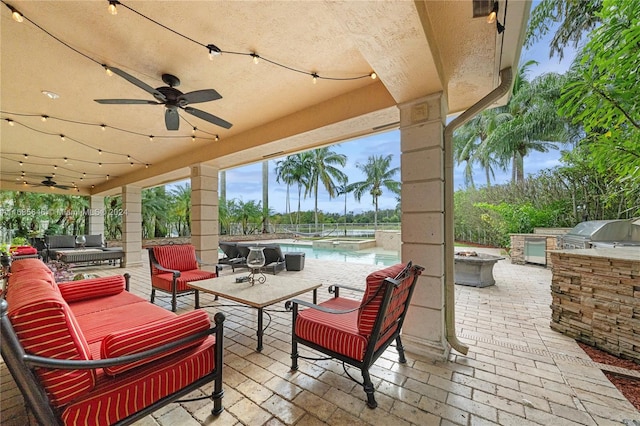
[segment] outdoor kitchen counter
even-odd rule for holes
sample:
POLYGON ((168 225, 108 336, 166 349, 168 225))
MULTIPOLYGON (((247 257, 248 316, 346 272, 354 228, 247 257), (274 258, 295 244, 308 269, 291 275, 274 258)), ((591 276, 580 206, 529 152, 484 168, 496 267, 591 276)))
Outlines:
POLYGON ((553 270, 551 287, 552 299, 552 313, 551 328, 577 340, 599 348, 615 355, 640 362, 640 248, 634 247, 607 249, 571 249, 550 251, 553 264, 553 270))

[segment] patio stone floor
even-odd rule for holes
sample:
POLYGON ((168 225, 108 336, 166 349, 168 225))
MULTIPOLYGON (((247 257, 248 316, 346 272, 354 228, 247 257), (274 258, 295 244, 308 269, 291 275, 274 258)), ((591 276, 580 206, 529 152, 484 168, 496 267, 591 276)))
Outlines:
MULTIPOLYGON (((225 330, 224 412, 216 419, 209 414, 213 403, 206 401, 172 404, 139 421, 135 425, 320 425, 536 425, 640 425, 640 414, 607 379, 601 369, 610 368, 593 362, 573 340, 550 329, 550 291, 551 271, 537 266, 512 265, 507 258, 494 266, 495 286, 483 288, 456 286, 456 311, 457 335, 471 348, 466 356, 453 351, 446 362, 435 362, 407 353, 407 365, 398 364, 395 349, 388 350, 371 369, 379 406, 376 410, 367 409, 363 389, 348 379, 337 361, 301 361, 298 372, 290 372, 291 314, 278 305, 270 307, 271 322, 265 332, 263 352, 256 353, 256 312, 250 308, 231 306, 231 302, 201 294, 201 302, 211 314, 220 311, 226 313, 225 330)), ((329 262, 307 258, 303 272, 284 271, 280 274, 321 280, 323 288, 319 289, 319 301, 328 298, 326 286, 337 283, 363 286, 366 275, 382 266, 329 262)), ((22 426, 30 424, 21 396, 5 366, 0 363, 0 424, 22 426)), ((132 275, 132 292, 147 298, 150 293, 148 264, 133 268, 107 266, 78 268, 76 272, 110 275, 128 272, 132 275)), ((179 313, 193 309, 193 295, 179 299, 179 313)), ((165 298, 155 302, 170 309, 169 299, 165 298)), ((208 385, 192 396, 211 392, 208 385)), ((301 347, 302 355, 314 355, 308 349, 301 347)), ((231 269, 224 268, 222 275, 232 274, 231 269)), ((352 374, 359 378, 359 371, 351 369, 352 374)), ((473 249, 496 254, 493 250, 473 249)), ((301 297, 311 300, 311 294, 301 297)))

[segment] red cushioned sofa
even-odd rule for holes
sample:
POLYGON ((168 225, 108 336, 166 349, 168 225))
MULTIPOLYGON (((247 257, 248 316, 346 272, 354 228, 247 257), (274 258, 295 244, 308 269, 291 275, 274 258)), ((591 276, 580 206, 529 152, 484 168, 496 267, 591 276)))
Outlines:
POLYGON ((37 259, 24 259, 12 263, 5 299, 0 302, 2 340, 1 347, 2 357, 38 421, 43 425, 64 424, 87 424, 96 425, 129 424, 207 383, 215 381, 212 395, 214 416, 222 412, 222 347, 224 315, 217 312, 213 328, 206 311, 197 310, 178 315, 152 304, 128 291, 129 275, 89 279, 56 284, 51 272, 43 262, 37 259))

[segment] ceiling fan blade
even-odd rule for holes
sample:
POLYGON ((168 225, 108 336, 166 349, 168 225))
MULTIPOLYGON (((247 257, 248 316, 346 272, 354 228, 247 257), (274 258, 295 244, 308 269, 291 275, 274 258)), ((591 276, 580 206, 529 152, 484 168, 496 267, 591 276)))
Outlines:
POLYGON ((109 70, 123 78, 138 87, 153 95, 157 99, 162 101, 166 101, 166 98, 161 92, 140 80, 124 71, 113 67, 109 67, 109 70))
POLYGON ((179 117, 178 112, 176 108, 166 108, 165 111, 165 122, 167 130, 178 130, 179 128, 179 117))
POLYGON ((54 187, 60 189, 64 190, 68 190, 72 188, 73 188, 73 187, 65 185, 54 185, 54 187))
POLYGON ((188 113, 211 123, 227 129, 231 128, 232 124, 218 117, 204 111, 190 107, 185 107, 184 110, 188 113))
POLYGON ((222 97, 216 90, 212 89, 204 89, 185 93, 178 97, 178 102, 187 101, 181 104, 185 106, 188 104, 206 102, 221 99, 222 97))
POLYGON ((101 104, 149 104, 154 105, 163 104, 160 102, 152 101, 148 100, 128 99, 95 99, 94 101, 101 104))

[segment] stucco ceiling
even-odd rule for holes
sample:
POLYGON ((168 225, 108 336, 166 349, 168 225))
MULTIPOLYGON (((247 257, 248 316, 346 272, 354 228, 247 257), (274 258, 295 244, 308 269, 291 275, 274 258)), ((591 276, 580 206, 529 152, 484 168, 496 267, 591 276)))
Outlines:
POLYGON ((22 23, 13 21, 8 6, 1 9, 0 96, 1 189, 52 190, 29 185, 54 174, 56 183, 78 187, 80 193, 112 193, 125 184, 149 186, 187 177, 190 165, 204 161, 224 169, 361 136, 398 124, 398 104, 443 90, 451 113, 464 110, 498 85, 498 71, 517 62, 530 2, 510 1, 506 18, 507 30, 501 35, 482 18, 472 18, 472 1, 123 1, 116 16, 108 13, 106 0, 82 1, 3 1, 26 16, 22 23), (101 64, 121 69, 153 87, 165 86, 160 75, 171 72, 181 80, 181 92, 213 88, 223 96, 221 100, 191 105, 233 123, 230 129, 218 127, 182 111, 179 131, 165 130, 163 105, 101 105, 93 99, 118 98, 154 100, 152 96, 116 75, 108 77, 101 64), (204 45, 212 43, 224 51, 258 54, 263 58, 255 65, 250 56, 224 53, 211 61, 204 45), (57 93, 60 99, 52 100, 40 93, 45 89, 57 93), (174 33, 140 16, 145 15, 181 34, 174 33), (314 85, 310 73, 325 77, 353 80, 319 79, 314 85), (273 64, 269 60, 307 73, 295 72, 273 64), (373 71, 378 79, 367 77, 373 71))

